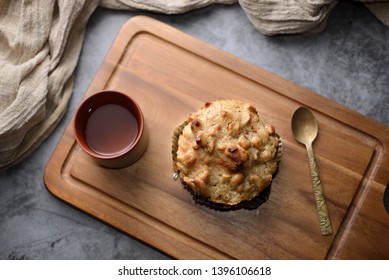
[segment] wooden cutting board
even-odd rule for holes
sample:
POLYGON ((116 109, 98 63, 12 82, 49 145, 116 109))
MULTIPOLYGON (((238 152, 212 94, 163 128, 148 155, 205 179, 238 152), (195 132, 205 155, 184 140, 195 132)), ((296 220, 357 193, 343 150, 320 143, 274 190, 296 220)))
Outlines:
POLYGON ((98 166, 78 147, 73 134, 71 121, 45 169, 44 181, 51 194, 177 259, 389 259, 389 216, 384 210, 383 195, 389 174, 389 128, 283 79, 155 20, 141 16, 130 19, 122 28, 88 90, 86 96, 103 89, 114 89, 124 92, 137 100, 143 110, 150 135, 148 150, 140 160, 127 168, 114 170, 98 166), (190 113, 199 109, 205 102, 227 98, 241 99, 253 104, 268 123, 273 124, 283 140, 284 148, 280 170, 273 183, 269 200, 257 209, 220 212, 195 204, 190 195, 172 176, 171 141, 173 131, 190 113), (292 136, 290 121, 293 113, 300 106, 306 106, 312 110, 319 123, 320 131, 314 149, 335 234, 325 237, 321 235, 316 212, 306 151, 292 136))

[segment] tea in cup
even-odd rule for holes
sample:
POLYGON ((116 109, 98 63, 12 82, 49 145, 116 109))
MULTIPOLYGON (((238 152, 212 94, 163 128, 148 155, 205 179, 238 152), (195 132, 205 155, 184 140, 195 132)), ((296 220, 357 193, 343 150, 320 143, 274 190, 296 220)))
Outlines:
POLYGON ((121 168, 129 165, 135 162, 143 155, 147 148, 148 142, 148 133, 145 124, 143 114, 140 107, 132 98, 125 94, 117 91, 109 90, 96 93, 87 98, 81 103, 76 112, 74 120, 74 126, 75 138, 82 149, 98 163, 103 166, 113 168, 121 168))

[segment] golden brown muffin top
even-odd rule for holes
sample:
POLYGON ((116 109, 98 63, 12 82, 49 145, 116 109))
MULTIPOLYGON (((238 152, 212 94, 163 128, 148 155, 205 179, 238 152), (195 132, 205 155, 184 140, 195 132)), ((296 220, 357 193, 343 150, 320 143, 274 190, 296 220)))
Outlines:
POLYGON ((250 200, 259 194, 271 183, 272 177, 277 168, 276 154, 277 156, 278 139, 273 126, 265 124, 251 104, 237 100, 220 100, 205 104, 203 108, 189 116, 188 123, 183 129, 178 141, 177 156, 175 166, 183 182, 197 193, 207 198, 212 202, 234 205, 242 201, 250 200))

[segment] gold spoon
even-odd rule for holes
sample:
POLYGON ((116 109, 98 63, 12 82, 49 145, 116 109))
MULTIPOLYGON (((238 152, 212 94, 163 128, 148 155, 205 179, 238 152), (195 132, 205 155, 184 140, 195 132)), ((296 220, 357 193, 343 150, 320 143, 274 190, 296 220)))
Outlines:
POLYGON ((316 163, 313 151, 312 144, 316 137, 318 132, 318 125, 314 116, 310 110, 303 107, 299 107, 294 113, 292 119, 292 128, 293 134, 296 140, 302 144, 306 146, 310 167, 315 200, 320 226, 321 232, 324 236, 332 234, 332 229, 331 222, 328 211, 316 163))

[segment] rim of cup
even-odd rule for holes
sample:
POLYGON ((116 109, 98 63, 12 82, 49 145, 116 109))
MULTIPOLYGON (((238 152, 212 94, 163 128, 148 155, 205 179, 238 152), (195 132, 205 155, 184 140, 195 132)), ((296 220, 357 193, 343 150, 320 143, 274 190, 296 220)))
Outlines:
POLYGON ((74 134, 78 143, 85 152, 91 156, 100 159, 112 159, 120 157, 132 150, 137 145, 140 140, 144 130, 144 117, 141 108, 135 100, 126 94, 115 90, 104 90, 95 93, 85 98, 77 108, 74 119, 74 134), (85 132, 89 117, 96 109, 108 104, 116 104, 125 107, 136 119, 138 123, 138 129, 136 138, 128 147, 116 153, 108 155, 98 153, 90 148, 86 140, 86 136, 85 132))

